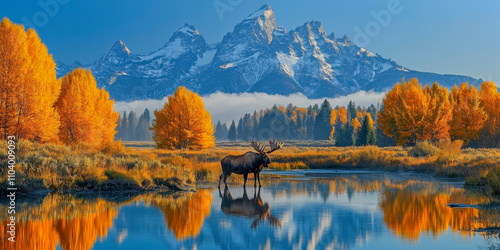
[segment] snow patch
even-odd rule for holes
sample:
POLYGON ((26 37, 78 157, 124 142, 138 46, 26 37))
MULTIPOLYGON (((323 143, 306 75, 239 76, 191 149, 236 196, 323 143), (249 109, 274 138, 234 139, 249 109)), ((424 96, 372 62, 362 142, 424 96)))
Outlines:
POLYGON ((171 58, 173 59, 177 58, 187 51, 185 49, 182 45, 181 39, 177 37, 173 42, 169 42, 167 45, 162 48, 146 56, 139 57, 143 60, 150 60, 159 57, 171 58))
POLYGON ((297 63, 298 59, 299 58, 294 55, 289 55, 282 53, 278 52, 276 53, 277 57, 277 58, 280 63, 280 67, 284 70, 286 74, 293 78, 295 74, 294 69, 293 71, 293 66, 297 63))
POLYGON ((234 66, 233 63, 228 63, 226 64, 218 66, 223 69, 232 68, 234 66))

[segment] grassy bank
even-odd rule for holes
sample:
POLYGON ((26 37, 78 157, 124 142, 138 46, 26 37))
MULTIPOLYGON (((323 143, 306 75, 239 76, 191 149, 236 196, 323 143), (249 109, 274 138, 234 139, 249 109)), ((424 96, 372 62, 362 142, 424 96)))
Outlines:
MULTIPOLYGON (((126 142, 126 147, 113 154, 98 152, 82 145, 74 147, 51 145, 41 145, 20 140, 18 144, 17 163, 17 182, 21 189, 27 192, 45 187, 52 190, 77 189, 110 189, 123 187, 136 188, 151 188, 172 183, 198 185, 205 183, 216 183, 221 172, 220 161, 223 157, 230 154, 237 155, 254 149, 246 142, 219 142, 215 148, 200 151, 178 150, 155 150, 153 142, 126 142)), ((310 141, 287 141, 284 148, 272 153, 270 167, 279 170, 318 168, 357 169, 365 169, 395 171, 415 171, 429 173, 441 176, 464 178, 467 185, 484 186, 489 194, 500 194, 500 149, 461 149, 461 142, 442 142, 435 145, 423 142, 412 148, 391 147, 381 148, 372 146, 364 147, 333 147, 329 141, 314 142, 310 141)), ((236 176, 229 179, 233 183, 242 183, 242 176, 236 176)), ((7 164, 5 155, 0 155, 3 166, 7 164)), ((0 147, 8 148, 4 141, 0 147)), ((3 172, 2 178, 8 176, 3 172)), ((6 185, 5 179, 1 182, 6 185)))
MULTIPOLYGON (((279 170, 318 168, 317 169, 333 168, 340 169, 364 169, 394 171, 414 171, 428 173, 439 176, 464 178, 467 185, 478 186, 484 186, 489 194, 500 194, 500 149, 461 149, 462 142, 448 142, 444 141, 433 144, 426 142, 420 142, 414 147, 407 148, 397 147, 387 147, 381 148, 373 146, 361 147, 335 147, 328 141, 287 141, 285 147, 271 154, 272 161, 271 168, 279 170)), ((216 182, 220 172, 220 159, 229 154, 237 155, 254 149, 246 142, 219 142, 215 148, 199 151, 159 150, 154 149, 154 144, 150 142, 127 142, 126 147, 138 153, 155 154, 161 162, 167 163, 188 169, 194 172, 197 179, 210 182, 216 182)), ((234 182, 241 182, 241 178, 231 178, 234 182)))
MULTIPOLYGON (((40 190, 47 189, 55 191, 73 189, 83 189, 109 191, 120 189, 148 189, 165 184, 179 185, 193 183, 195 179, 191 171, 157 160, 155 154, 146 154, 123 148, 114 153, 104 153, 93 149, 89 146, 81 145, 70 147, 58 145, 44 144, 44 145, 21 140, 16 145, 16 186, 19 192, 29 193, 40 190)), ((7 168, 2 168, 2 174, 0 180, 2 190, 6 190, 7 184, 7 168)), ((7 166, 7 151, 0 152, 1 166, 7 166)), ((0 148, 7 148, 7 141, 0 141, 0 148)))

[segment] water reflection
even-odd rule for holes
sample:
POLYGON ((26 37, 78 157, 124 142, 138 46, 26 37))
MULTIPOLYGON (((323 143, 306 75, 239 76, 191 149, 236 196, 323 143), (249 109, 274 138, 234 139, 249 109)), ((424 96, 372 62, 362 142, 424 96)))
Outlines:
MULTIPOLYGON (((471 230, 490 227, 499 225, 500 217, 498 210, 486 210, 471 208, 450 208, 445 204, 454 203, 475 204, 486 201, 486 197, 465 191, 458 183, 445 183, 437 180, 397 174, 359 174, 348 173, 319 178, 315 175, 276 179, 263 188, 253 188, 232 187, 223 191, 216 189, 201 189, 194 193, 188 192, 169 194, 150 193, 127 197, 80 197, 72 195, 50 194, 39 201, 20 202, 18 209, 19 222, 17 227, 16 244, 12 245, 4 238, 0 241, 0 249, 114 249, 119 247, 123 249, 166 249, 311 249, 338 248, 342 249, 359 248, 384 248, 388 243, 403 247, 430 244, 442 245, 446 248, 474 248, 494 238, 484 233, 475 233, 471 230)), ((5 226, 7 218, 3 213, 0 219, 5 226)), ((6 235, 5 228, 0 226, 0 233, 6 235)), ((7 211, 3 203, 0 210, 7 211)))
MULTIPOLYGON (((16 229, 16 243, 14 244, 3 237, 0 243, 0 248, 5 249, 55 249, 58 243, 62 249, 89 249, 93 246, 97 239, 103 240, 107 235, 108 231, 112 226, 113 220, 118 213, 116 204, 110 203, 102 199, 95 199, 91 200, 81 199, 77 199, 73 196, 57 195, 48 194, 40 205, 34 206, 29 206, 26 202, 17 209, 17 218, 22 218, 16 229)), ((0 227, 0 234, 6 235, 4 227, 0 227)), ((5 225, 6 218, 2 218, 3 225, 5 225)))
POLYGON ((380 206, 383 211, 384 221, 390 229, 398 235, 411 240, 417 240, 422 232, 431 233, 436 237, 442 232, 450 229, 454 232, 460 231, 464 236, 470 234, 472 230, 493 226, 497 226, 498 218, 484 221, 484 217, 493 217, 491 213, 497 210, 485 210, 468 207, 466 208, 451 208, 445 204, 451 203, 474 204, 485 201, 485 198, 475 195, 467 194, 463 188, 449 187, 443 187, 436 183, 427 182, 405 181, 405 182, 389 186, 383 190, 380 206))
POLYGON ((270 211, 270 207, 268 203, 263 203, 260 194, 261 188, 254 189, 254 196, 251 200, 248 197, 246 188, 244 187, 243 197, 235 199, 232 198, 229 188, 226 187, 224 190, 224 194, 223 196, 219 188, 219 195, 222 199, 221 205, 221 209, 225 215, 234 215, 247 217, 253 219, 251 226, 251 228, 256 229, 259 224, 267 219, 269 226, 274 227, 281 227, 281 223, 275 216, 271 215, 270 211))

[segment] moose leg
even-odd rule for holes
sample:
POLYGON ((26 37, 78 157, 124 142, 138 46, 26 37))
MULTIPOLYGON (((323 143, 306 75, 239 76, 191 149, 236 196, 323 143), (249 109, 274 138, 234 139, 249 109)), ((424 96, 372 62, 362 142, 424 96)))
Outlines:
POLYGON ((243 187, 246 187, 246 185, 248 174, 245 174, 243 175, 244 179, 244 183, 243 187))
POLYGON ((258 186, 256 185, 257 181, 257 179, 258 173, 254 173, 254 187, 258 186))
POLYGON ((259 181, 259 187, 262 187, 260 180, 260 173, 257 173, 258 183, 259 181))
POLYGON ((225 186, 227 189, 227 179, 229 175, 224 175, 224 180, 225 186))
POLYGON ((224 173, 222 173, 219 178, 218 188, 220 189, 220 184, 222 179, 224 175, 224 173))

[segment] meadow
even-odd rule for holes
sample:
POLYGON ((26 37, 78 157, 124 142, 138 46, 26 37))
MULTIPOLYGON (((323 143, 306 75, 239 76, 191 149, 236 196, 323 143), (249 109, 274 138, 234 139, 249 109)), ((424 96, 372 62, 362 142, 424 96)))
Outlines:
MULTIPOLYGON (((242 154, 253 149, 248 142, 217 142, 216 147, 199 151, 155 149, 153 142, 125 142, 123 148, 115 149, 113 153, 100 152, 82 144, 70 147, 58 145, 32 143, 27 141, 19 141, 18 146, 16 176, 20 192, 31 192, 43 189, 58 191, 65 190, 95 190, 100 191, 124 189, 133 189, 148 190, 163 186, 203 186, 216 184, 221 171, 220 160, 225 156, 242 154)), ((330 141, 287 141, 283 148, 272 153, 270 168, 277 170, 304 169, 354 169, 394 171, 410 171, 428 173, 438 176, 463 178, 466 185, 482 187, 490 195, 500 195, 500 149, 481 149, 467 148, 461 149, 461 141, 452 142, 442 141, 434 144, 427 142, 419 142, 415 147, 378 147, 374 146, 358 147, 334 147, 330 141)), ((240 176, 233 176, 228 180, 232 184, 241 184, 244 179, 240 176)), ((4 178, 1 185, 8 185, 4 178)), ((0 155, 0 159, 8 158, 0 155)))

